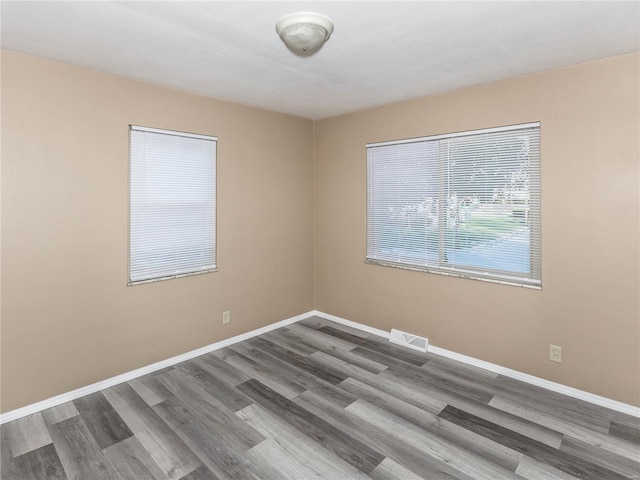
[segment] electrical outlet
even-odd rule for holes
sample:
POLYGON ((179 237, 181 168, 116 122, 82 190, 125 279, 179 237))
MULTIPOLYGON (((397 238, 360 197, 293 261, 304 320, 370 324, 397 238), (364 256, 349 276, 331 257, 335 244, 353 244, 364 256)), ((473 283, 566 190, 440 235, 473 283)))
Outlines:
POLYGON ((227 311, 223 312, 223 319, 222 321, 223 325, 229 324, 230 322, 230 311, 227 311))
POLYGON ((550 360, 554 362, 561 363, 562 361, 562 348, 559 346, 554 345, 550 345, 550 360))

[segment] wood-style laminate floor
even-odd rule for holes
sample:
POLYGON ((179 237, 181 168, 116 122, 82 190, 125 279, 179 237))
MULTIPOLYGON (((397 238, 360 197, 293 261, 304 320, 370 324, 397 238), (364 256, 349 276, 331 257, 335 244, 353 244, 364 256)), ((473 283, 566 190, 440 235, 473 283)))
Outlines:
POLYGON ((159 479, 188 480, 373 479, 377 480, 450 479, 637 479, 640 475, 640 420, 431 354, 414 353, 374 336, 315 317, 1 426, 1 480, 52 479, 159 479))

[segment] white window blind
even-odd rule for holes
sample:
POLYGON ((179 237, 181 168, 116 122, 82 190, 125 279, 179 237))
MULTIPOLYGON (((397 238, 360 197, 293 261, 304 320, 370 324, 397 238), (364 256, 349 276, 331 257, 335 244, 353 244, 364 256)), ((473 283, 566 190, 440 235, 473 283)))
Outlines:
POLYGON ((216 270, 216 138, 134 126, 130 126, 130 231, 129 284, 138 283, 216 270))
POLYGON ((534 287, 541 285, 540 123, 532 123, 499 128, 367 145, 367 262, 372 263, 534 287))

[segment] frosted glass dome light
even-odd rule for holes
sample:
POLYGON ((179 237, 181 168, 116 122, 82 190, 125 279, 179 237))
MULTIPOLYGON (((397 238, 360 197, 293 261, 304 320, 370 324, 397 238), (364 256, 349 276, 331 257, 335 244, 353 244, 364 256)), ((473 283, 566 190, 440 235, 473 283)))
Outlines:
POLYGON ((327 16, 311 12, 300 12, 287 15, 281 18, 276 24, 276 31, 284 43, 295 52, 303 54, 313 52, 320 48, 330 37, 334 29, 334 25, 331 19, 327 16))

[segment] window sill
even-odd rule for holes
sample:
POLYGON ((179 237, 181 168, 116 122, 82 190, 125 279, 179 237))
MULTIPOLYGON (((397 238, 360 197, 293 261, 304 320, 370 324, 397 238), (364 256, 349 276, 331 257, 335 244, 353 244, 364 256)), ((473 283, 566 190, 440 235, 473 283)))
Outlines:
POLYGON ((218 267, 202 271, 192 272, 174 275, 160 277, 156 278, 140 280, 132 281, 128 281, 127 286, 133 286, 143 284, 153 283, 168 280, 187 277, 196 276, 219 271, 218 267))
POLYGON ((498 279, 475 276, 472 272, 450 271, 445 271, 433 269, 426 267, 421 267, 385 261, 369 259, 365 259, 366 264, 403 269, 407 270, 430 273, 446 276, 471 279, 480 281, 524 288, 535 290, 542 290, 542 286, 528 283, 519 282, 516 280, 498 279))

